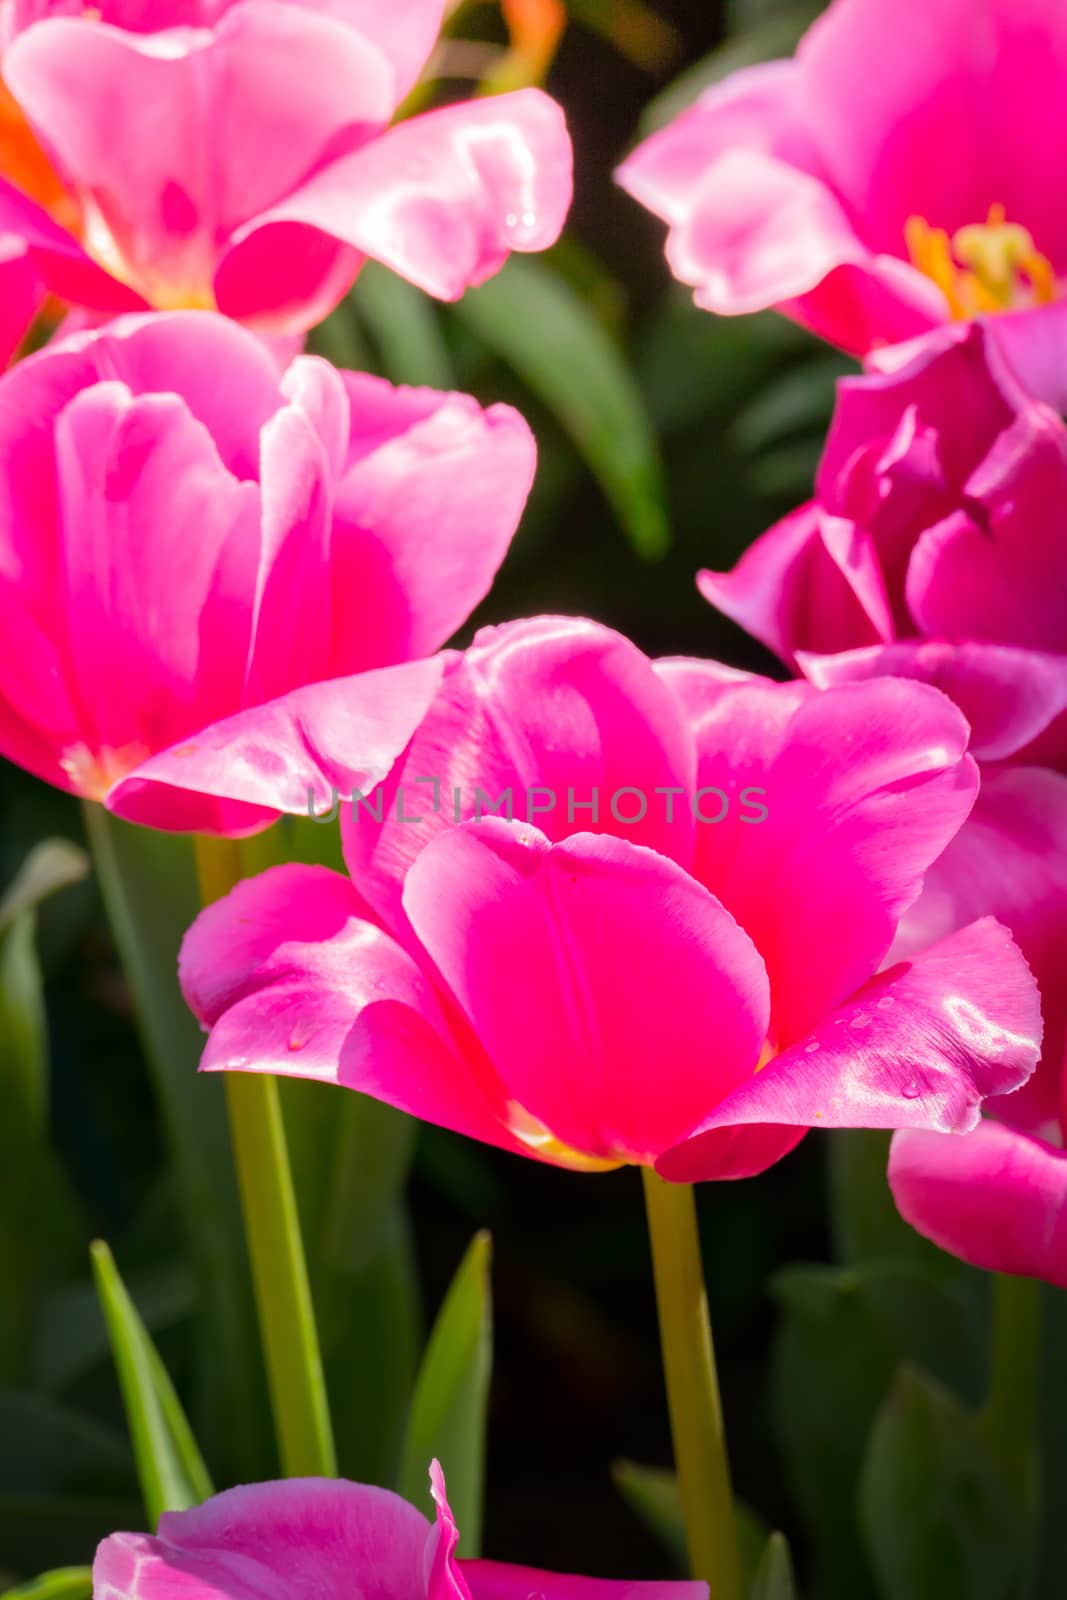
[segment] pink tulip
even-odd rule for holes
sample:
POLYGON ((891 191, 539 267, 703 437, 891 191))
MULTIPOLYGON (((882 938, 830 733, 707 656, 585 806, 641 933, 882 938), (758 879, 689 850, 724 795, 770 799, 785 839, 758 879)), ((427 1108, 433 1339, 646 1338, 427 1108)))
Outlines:
MULTIPOLYGON (((690 660, 653 664, 621 636, 587 621, 540 618, 482 632, 467 655, 450 659, 429 709, 387 781, 345 814, 345 853, 352 877, 292 864, 247 881, 203 913, 186 937, 180 968, 187 1002, 211 1031, 202 1065, 209 1070, 251 1070, 333 1081, 503 1148, 579 1170, 642 1162, 675 1180, 751 1175, 788 1153, 811 1125, 970 1129, 985 1097, 1020 1088, 1037 1059, 1040 1022, 1034 983, 1005 931, 989 918, 880 973, 900 921, 920 892, 925 871, 959 830, 973 803, 977 781, 963 717, 936 689, 892 680, 822 693, 807 684, 771 685, 690 660)), ((350 686, 324 686, 322 725, 344 715, 350 686)), ((197 782, 178 759, 157 763, 160 782, 197 782)), ((294 738, 289 761, 311 783, 315 760, 294 738)), ((269 805, 276 780, 267 772, 242 797, 269 805)), ((239 718, 231 722, 232 749, 243 750, 239 718)))
POLYGON ((437 42, 444 0, 403 0, 387 6, 367 0, 222 0, 107 0, 91 11, 63 0, 5 0, 8 41, 2 57, 3 80, 48 153, 78 209, 75 234, 14 184, 0 180, 0 226, 24 238, 48 287, 74 304, 110 313, 145 308, 213 307, 266 333, 301 332, 322 319, 345 294, 365 258, 378 259, 431 294, 451 300, 497 271, 512 250, 539 251, 556 240, 571 198, 570 146, 560 109, 540 91, 526 90, 449 107, 388 127, 437 42))
POLYGON ((41 285, 23 241, 0 232, 0 371, 4 368, 16 353, 26 334, 43 298, 41 285))
POLYGON ((297 1596, 342 1600, 365 1594, 375 1600, 528 1600, 534 1593, 544 1600, 707 1600, 707 1584, 696 1582, 629 1582, 574 1577, 489 1561, 459 1559, 455 1551, 460 1535, 447 1502, 443 1473, 435 1460, 430 1475, 437 1516, 433 1526, 413 1505, 387 1490, 340 1480, 307 1478, 257 1484, 226 1490, 195 1509, 162 1515, 157 1536, 116 1532, 99 1545, 93 1570, 93 1600, 293 1600, 297 1596))
POLYGON ((859 354, 912 336, 945 320, 1015 310, 1039 318, 1059 298, 1067 268, 1067 227, 1057 179, 1067 160, 1067 11, 1058 0, 907 0, 835 0, 802 39, 794 58, 737 71, 637 149, 618 174, 623 187, 669 225, 668 259, 676 277, 693 287, 698 305, 728 315, 775 306, 843 349, 859 354))
POLYGON ((927 893, 911 915, 911 950, 989 912, 1010 926, 1040 983, 1046 1012, 1046 1057, 1041 1073, 1002 1110, 1036 1132, 1058 1116, 1067 995, 1061 978, 1067 962, 1067 460, 1067 429, 1057 414, 1019 388, 987 330, 973 325, 930 337, 893 371, 843 380, 813 499, 755 542, 730 574, 703 572, 698 580, 705 596, 820 686, 896 675, 924 679, 951 695, 971 722, 971 751, 983 764, 982 791, 970 821, 928 876, 927 893))
MULTIPOLYGON (((317 747, 322 761, 335 741, 367 783, 384 775, 416 726, 444 667, 426 659, 461 624, 489 587, 522 511, 534 468, 534 443, 522 418, 503 405, 483 411, 468 396, 402 388, 300 356, 281 379, 256 336, 213 314, 187 312, 121 319, 104 330, 61 341, 14 367, 0 382, 0 752, 51 783, 104 802, 122 815, 160 827, 241 833, 273 819, 277 809, 242 805, 228 786, 241 765, 216 725, 238 711, 249 713, 253 747, 243 758, 259 772, 270 771, 272 739, 303 739, 327 679, 356 674, 360 692, 317 747), (182 763, 221 761, 225 781, 162 787, 143 774, 146 760, 164 750, 182 763)), ((288 803, 303 810, 307 794, 290 786, 288 803)))

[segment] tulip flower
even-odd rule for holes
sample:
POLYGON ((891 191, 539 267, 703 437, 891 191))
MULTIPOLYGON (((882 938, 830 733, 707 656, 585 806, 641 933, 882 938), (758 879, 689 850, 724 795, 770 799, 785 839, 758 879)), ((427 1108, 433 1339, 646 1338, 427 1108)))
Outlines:
POLYGON ((0 228, 23 238, 47 287, 70 303, 108 314, 141 309, 213 308, 269 334, 301 333, 323 318, 345 294, 366 258, 382 262, 435 296, 452 300, 497 271, 512 250, 537 251, 556 241, 569 204, 571 152, 561 110, 539 90, 527 90, 448 107, 389 127, 436 43, 444 0, 407 0, 388 6, 353 0, 326 7, 297 0, 242 0, 219 6, 181 0, 109 0, 91 9, 39 0, 3 0, 0 69, 8 92, 49 155, 63 186, 63 212, 25 187, 16 169, 0 180, 0 228))
POLYGON ((1046 1011, 1046 1062, 1025 1092, 1004 1105, 1003 1113, 1035 1131, 1047 1130, 1059 1116, 1061 1065, 1067 1021, 1062 975, 1067 956, 1067 430, 1057 413, 1020 388, 987 329, 976 325, 932 336, 891 371, 843 379, 813 498, 756 541, 730 574, 703 572, 698 581, 707 598, 820 686, 895 674, 934 683, 958 703, 972 725, 971 751, 983 765, 983 786, 972 818, 928 876, 927 892, 910 917, 914 949, 990 911, 1011 927, 1040 983, 1046 1011))
POLYGON ((397 1493, 337 1479, 307 1478, 255 1484, 227 1490, 194 1509, 162 1515, 157 1536, 117 1532, 100 1543, 93 1569, 93 1600, 253 1600, 292 1600, 293 1595, 314 1594, 317 1600, 349 1600, 354 1593, 372 1595, 381 1600, 526 1600, 532 1594, 559 1600, 707 1600, 707 1585, 695 1582, 631 1582, 574 1577, 491 1561, 459 1559, 455 1551, 461 1537, 447 1501, 444 1476, 436 1460, 429 1470, 437 1517, 434 1524, 397 1493))
MULTIPOLYGON (((515 1152, 581 1171, 640 1163, 675 1181, 751 1175, 771 1165, 815 1125, 971 1129, 986 1096, 1018 1090, 1037 1061, 1040 1022, 1035 986, 1007 933, 987 918, 881 971, 901 919, 920 893, 925 871, 962 827, 978 784, 964 718, 932 687, 894 680, 828 690, 742 679, 704 662, 652 663, 618 634, 584 621, 542 618, 482 632, 467 655, 453 658, 410 744, 382 786, 355 798, 345 817, 345 854, 353 879, 313 866, 286 865, 244 882, 201 914, 182 947, 181 976, 188 1003, 210 1031, 202 1067, 309 1077, 361 1090, 423 1118, 515 1152)), ((172 755, 156 767, 160 782, 197 781, 179 759, 172 755)), ((268 771, 243 798, 268 802, 276 779, 268 771)), ((310 772, 315 733, 302 750, 294 739, 289 760, 310 772)), ((324 685, 343 718, 349 685, 324 685)), ((231 750, 244 751, 238 717, 231 721, 231 750)))
POLYGON ((619 171, 621 185, 669 225, 668 259, 676 277, 694 288, 697 304, 725 315, 776 307, 843 349, 859 355, 949 321, 1012 311, 1035 322, 1031 338, 1040 345, 1040 321, 1061 297, 1067 266, 1067 236, 1056 176, 1067 158, 1067 10, 1053 0, 939 0, 835 0, 801 40, 794 57, 740 70, 707 91, 694 105, 640 145, 619 171))
POLYGON ((468 396, 394 387, 374 377, 336 371, 318 358, 298 357, 281 379, 257 337, 214 313, 181 312, 131 318, 51 345, 0 377, 0 628, 7 642, 0 665, 0 753, 46 780, 153 826, 240 835, 272 820, 278 811, 235 804, 218 786, 161 788, 141 774, 146 760, 168 750, 178 762, 214 749, 230 775, 236 763, 213 732, 220 719, 254 708, 257 771, 266 769, 277 720, 296 738, 326 679, 358 675, 360 706, 331 726, 331 735, 369 780, 385 774, 417 723, 444 668, 430 657, 486 593, 516 526, 532 477, 535 450, 525 422, 507 406, 483 410, 468 396))

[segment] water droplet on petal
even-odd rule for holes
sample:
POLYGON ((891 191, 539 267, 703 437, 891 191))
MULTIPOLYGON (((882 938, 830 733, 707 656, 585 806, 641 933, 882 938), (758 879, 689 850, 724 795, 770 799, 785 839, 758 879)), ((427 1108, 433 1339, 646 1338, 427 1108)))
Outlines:
POLYGON ((869 1025, 872 1020, 868 1012, 858 1012, 851 1018, 850 1025, 853 1029, 861 1029, 869 1025))
POLYGON ((291 1032, 288 1041, 288 1048, 290 1052, 296 1052, 303 1049, 308 1043, 315 1031, 314 1025, 309 1025, 305 1020, 301 1020, 296 1023, 291 1032))
POLYGON ((892 1008, 894 1004, 894 998, 886 994, 878 1000, 877 1005, 878 1009, 883 1010, 887 1010, 892 1008))
POLYGON ((805 1047, 805 1053, 810 1054, 817 1052, 820 1048, 820 1043, 816 1040, 811 1040, 805 1047))
POLYGON ((912 1100, 919 1098, 922 1092, 920 1084, 918 1080, 914 1078, 907 1081, 902 1088, 902 1094, 905 1099, 912 1100))

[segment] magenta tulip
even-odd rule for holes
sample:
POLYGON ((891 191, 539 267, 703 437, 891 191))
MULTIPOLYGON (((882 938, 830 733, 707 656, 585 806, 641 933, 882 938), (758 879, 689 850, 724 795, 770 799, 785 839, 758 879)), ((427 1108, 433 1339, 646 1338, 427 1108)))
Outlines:
POLYGON ((24 239, 47 286, 71 303, 110 313, 146 308, 216 308, 265 332, 301 332, 323 318, 343 296, 367 257, 383 262, 433 295, 452 300, 495 272, 512 250, 539 251, 557 238, 571 199, 571 152, 562 112, 546 95, 532 89, 452 106, 388 127, 437 42, 444 0, 403 0, 390 6, 354 0, 322 5, 313 0, 107 0, 93 11, 58 0, 8 0, 8 37, 0 64, 4 82, 49 155, 77 211, 77 236, 13 183, 0 181, 0 227, 24 239))
POLYGON ((1039 321, 1060 298, 1067 273, 1067 231, 1057 177, 1067 159, 1067 12, 1059 0, 835 0, 802 39, 794 58, 739 70, 640 146, 619 171, 622 186, 669 225, 668 259, 675 276, 695 289, 697 304, 718 313, 743 313, 774 306, 853 354, 906 339, 947 320, 1008 311, 1039 321))
POLYGON ((1046 1025, 1046 1061, 1026 1091, 1003 1106, 1005 1116, 1044 1133, 1058 1116, 1067 1006, 1062 974, 1067 964, 1067 459, 1067 429, 1057 414, 1019 387, 987 330, 976 325, 933 336, 893 371, 844 379, 816 484, 816 497, 755 542, 731 573, 701 573, 699 583, 706 597, 820 686, 898 675, 934 683, 957 702, 971 723, 971 750, 983 765, 983 786, 972 818, 928 876, 927 892, 911 916, 910 950, 990 912, 1010 926, 1042 987, 1046 1025))
MULTIPOLYGON (((55 343, 0 378, 0 632, 0 753, 47 780, 154 826, 241 834, 273 819, 277 809, 242 806, 229 789, 239 762, 215 730, 220 720, 252 707, 256 771, 267 770, 279 723, 296 739, 327 679, 360 674, 360 700, 329 731, 367 783, 385 774, 429 702, 444 665, 429 659, 487 591, 516 526, 531 482, 535 451, 529 429, 510 407, 481 408, 467 396, 403 388, 300 356, 281 379, 256 337, 216 314, 189 312, 121 319, 104 330, 55 343), (167 750, 181 763, 216 750, 227 779, 163 787, 142 774, 147 759, 167 750)), ((286 802, 301 810, 307 795, 291 787, 286 802)))
POLYGON ((490 1561, 458 1559, 455 1551, 461 1536, 448 1505, 441 1468, 434 1461, 430 1476, 437 1513, 434 1524, 400 1496, 376 1487, 322 1478, 292 1479, 229 1489, 191 1510, 163 1514, 157 1536, 116 1532, 100 1544, 93 1569, 93 1600, 296 1600, 350 1600, 355 1594, 371 1600, 527 1600, 535 1594, 546 1600, 707 1600, 707 1585, 699 1582, 629 1582, 575 1577, 490 1561))
MULTIPOLYGON (((806 684, 771 685, 695 661, 652 663, 623 638, 592 623, 545 617, 484 632, 465 656, 452 658, 424 719, 385 783, 348 808, 344 842, 352 880, 322 869, 287 865, 245 882, 202 914, 186 938, 180 967, 187 1000, 208 1029, 205 1069, 262 1071, 336 1082, 500 1147, 579 1170, 642 1163, 677 1181, 754 1174, 787 1153, 811 1125, 970 1129, 986 1096, 1018 1090, 1035 1064, 1041 1027, 1034 983, 1005 931, 989 918, 881 971, 899 923, 972 806, 977 782, 962 715, 934 688, 894 680, 821 692, 806 684)), ((312 782, 316 730, 307 743, 291 742, 289 762, 312 782)), ((190 777, 174 755, 156 764, 160 782, 197 781, 195 753, 190 777)), ((267 804, 277 782, 269 771, 242 798, 267 804)), ((342 718, 351 686, 324 685, 342 718)), ((234 718, 231 749, 246 748, 234 718)))

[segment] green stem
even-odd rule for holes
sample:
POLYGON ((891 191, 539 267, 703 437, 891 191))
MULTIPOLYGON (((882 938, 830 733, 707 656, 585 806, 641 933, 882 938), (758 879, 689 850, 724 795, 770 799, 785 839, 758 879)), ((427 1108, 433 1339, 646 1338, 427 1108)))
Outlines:
POLYGON ((985 1436, 1027 1500, 1032 1491, 1040 1404, 1041 1306, 1041 1286, 1035 1279, 1000 1274, 993 1278, 993 1317, 990 1368, 989 1395, 981 1420, 985 1436))
POLYGON ((667 1183, 649 1168, 642 1168, 670 1418, 692 1577, 708 1582, 714 1600, 741 1600, 741 1581, 734 1508, 708 1306, 702 1267, 693 1188, 689 1185, 667 1183))
MULTIPOLYGON (((226 1073, 226 1089, 232 1141, 282 1467, 287 1476, 336 1476, 336 1461, 321 1357, 276 1080, 267 1074, 226 1073)), ((227 893, 240 878, 240 848, 236 841, 197 838, 196 847, 201 896, 205 904, 227 893)))
POLYGON ((195 1069, 204 1038, 180 991, 177 976, 178 944, 198 910, 191 841, 123 823, 93 801, 84 805, 85 826, 108 919, 135 1006, 138 1025, 163 1120, 180 1199, 182 1222, 198 1281, 200 1353, 195 1417, 197 1432, 228 1477, 246 1480, 262 1475, 269 1448, 268 1430, 260 1424, 265 1412, 263 1379, 257 1363, 247 1358, 257 1319, 247 1266, 239 1199, 231 1165, 223 1084, 199 1076, 195 1069))

